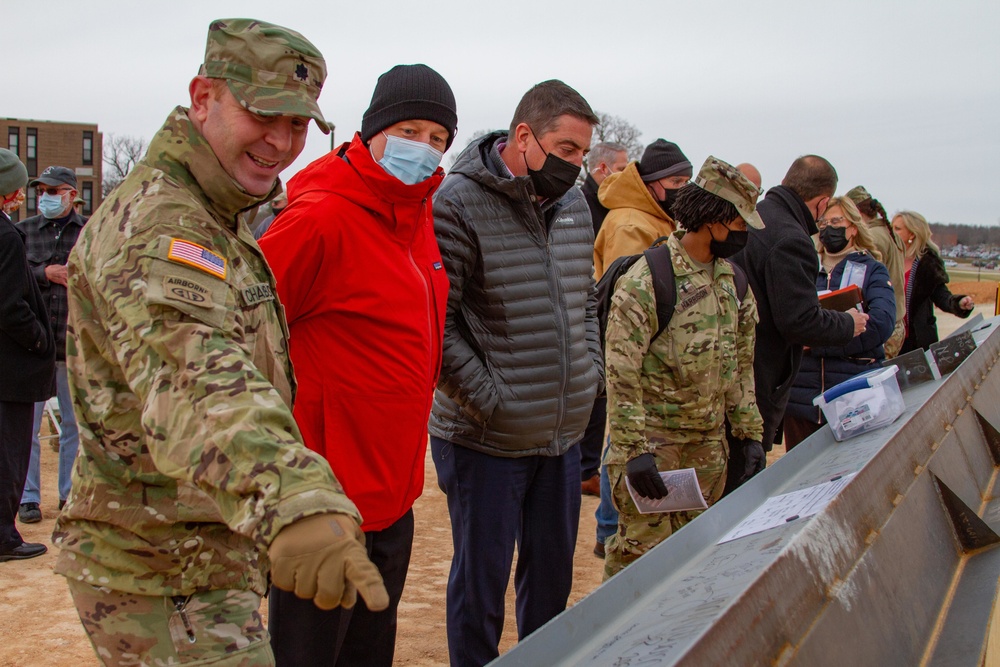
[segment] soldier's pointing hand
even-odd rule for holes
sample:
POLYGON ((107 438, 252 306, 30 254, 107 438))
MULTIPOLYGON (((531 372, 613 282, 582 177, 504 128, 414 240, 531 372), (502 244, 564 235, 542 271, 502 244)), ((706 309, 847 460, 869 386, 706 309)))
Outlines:
POLYGON ((353 607, 359 591, 370 611, 380 611, 388 608, 389 598, 379 571, 367 556, 364 534, 357 523, 346 514, 328 513, 304 518, 283 528, 273 540, 268 553, 272 564, 271 575, 274 585, 303 599, 312 599, 319 609, 329 610, 338 606, 353 607))

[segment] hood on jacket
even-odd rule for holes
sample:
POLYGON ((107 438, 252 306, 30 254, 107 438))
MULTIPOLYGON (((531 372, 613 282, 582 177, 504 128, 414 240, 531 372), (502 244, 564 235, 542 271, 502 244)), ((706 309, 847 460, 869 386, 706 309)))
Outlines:
POLYGON ((647 188, 638 171, 637 162, 633 161, 621 172, 611 174, 602 182, 598 191, 598 197, 602 205, 611 210, 622 208, 630 208, 638 210, 657 218, 672 222, 671 218, 663 210, 647 188))
POLYGON ((324 196, 332 193, 362 207, 381 219, 398 223, 415 222, 405 215, 397 216, 393 209, 406 209, 418 206, 428 200, 443 180, 444 173, 440 166, 428 179, 412 185, 407 185, 389 173, 373 159, 370 151, 357 132, 352 140, 312 162, 289 181, 287 190, 289 206, 294 205, 296 201, 317 194, 324 196))
MULTIPOLYGON (((487 166, 491 161, 490 154, 497 142, 506 139, 508 135, 508 130, 497 130, 472 142, 463 150, 449 174, 460 174, 492 190, 518 201, 533 201, 535 196, 534 187, 529 176, 516 176, 509 179, 506 174, 498 176, 487 166)), ((546 201, 542 208, 547 210, 554 205, 565 206, 583 197, 579 187, 573 186, 561 199, 546 201)))
POLYGON ((352 140, 344 143, 308 165, 288 182, 288 204, 310 192, 319 191, 326 192, 333 191, 372 210, 383 209, 393 201, 419 201, 430 195, 443 178, 443 169, 439 167, 428 179, 412 185, 407 185, 389 173, 373 159, 370 149, 360 138, 360 133, 356 133, 352 140))

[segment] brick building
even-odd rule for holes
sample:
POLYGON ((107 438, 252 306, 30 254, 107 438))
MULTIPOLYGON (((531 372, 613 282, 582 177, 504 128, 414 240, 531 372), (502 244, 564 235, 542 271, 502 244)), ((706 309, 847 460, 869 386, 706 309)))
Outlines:
MULTIPOLYGON (((102 201, 102 136, 96 124, 60 122, 24 119, 0 118, 0 139, 7 137, 7 148, 16 154, 27 167, 29 178, 34 178, 49 166, 57 165, 73 169, 77 175, 79 197, 84 200, 83 215, 89 216, 102 201)), ((27 188, 25 207, 14 214, 15 220, 37 215, 36 196, 33 188, 27 188)))

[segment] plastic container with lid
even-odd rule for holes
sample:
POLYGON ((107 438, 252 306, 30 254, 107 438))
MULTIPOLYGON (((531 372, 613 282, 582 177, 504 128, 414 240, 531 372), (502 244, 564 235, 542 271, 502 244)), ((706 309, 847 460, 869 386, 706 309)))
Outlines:
POLYGON ((836 440, 841 441, 890 424, 901 415, 906 407, 896 377, 898 366, 889 366, 860 374, 835 386, 813 399, 813 404, 820 407, 830 425, 836 440))

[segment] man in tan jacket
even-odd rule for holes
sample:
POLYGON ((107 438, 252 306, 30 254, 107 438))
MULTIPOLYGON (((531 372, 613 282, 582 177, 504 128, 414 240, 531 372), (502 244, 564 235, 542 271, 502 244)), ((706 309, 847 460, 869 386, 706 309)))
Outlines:
POLYGON ((693 173, 692 165, 676 144, 662 139, 658 139, 646 148, 640 161, 629 164, 622 172, 608 176, 601 185, 598 194, 600 202, 610 210, 595 241, 594 257, 595 279, 600 279, 606 267, 618 257, 639 253, 648 248, 656 238, 670 234, 676 227, 670 213, 676 193, 689 181, 693 173))

